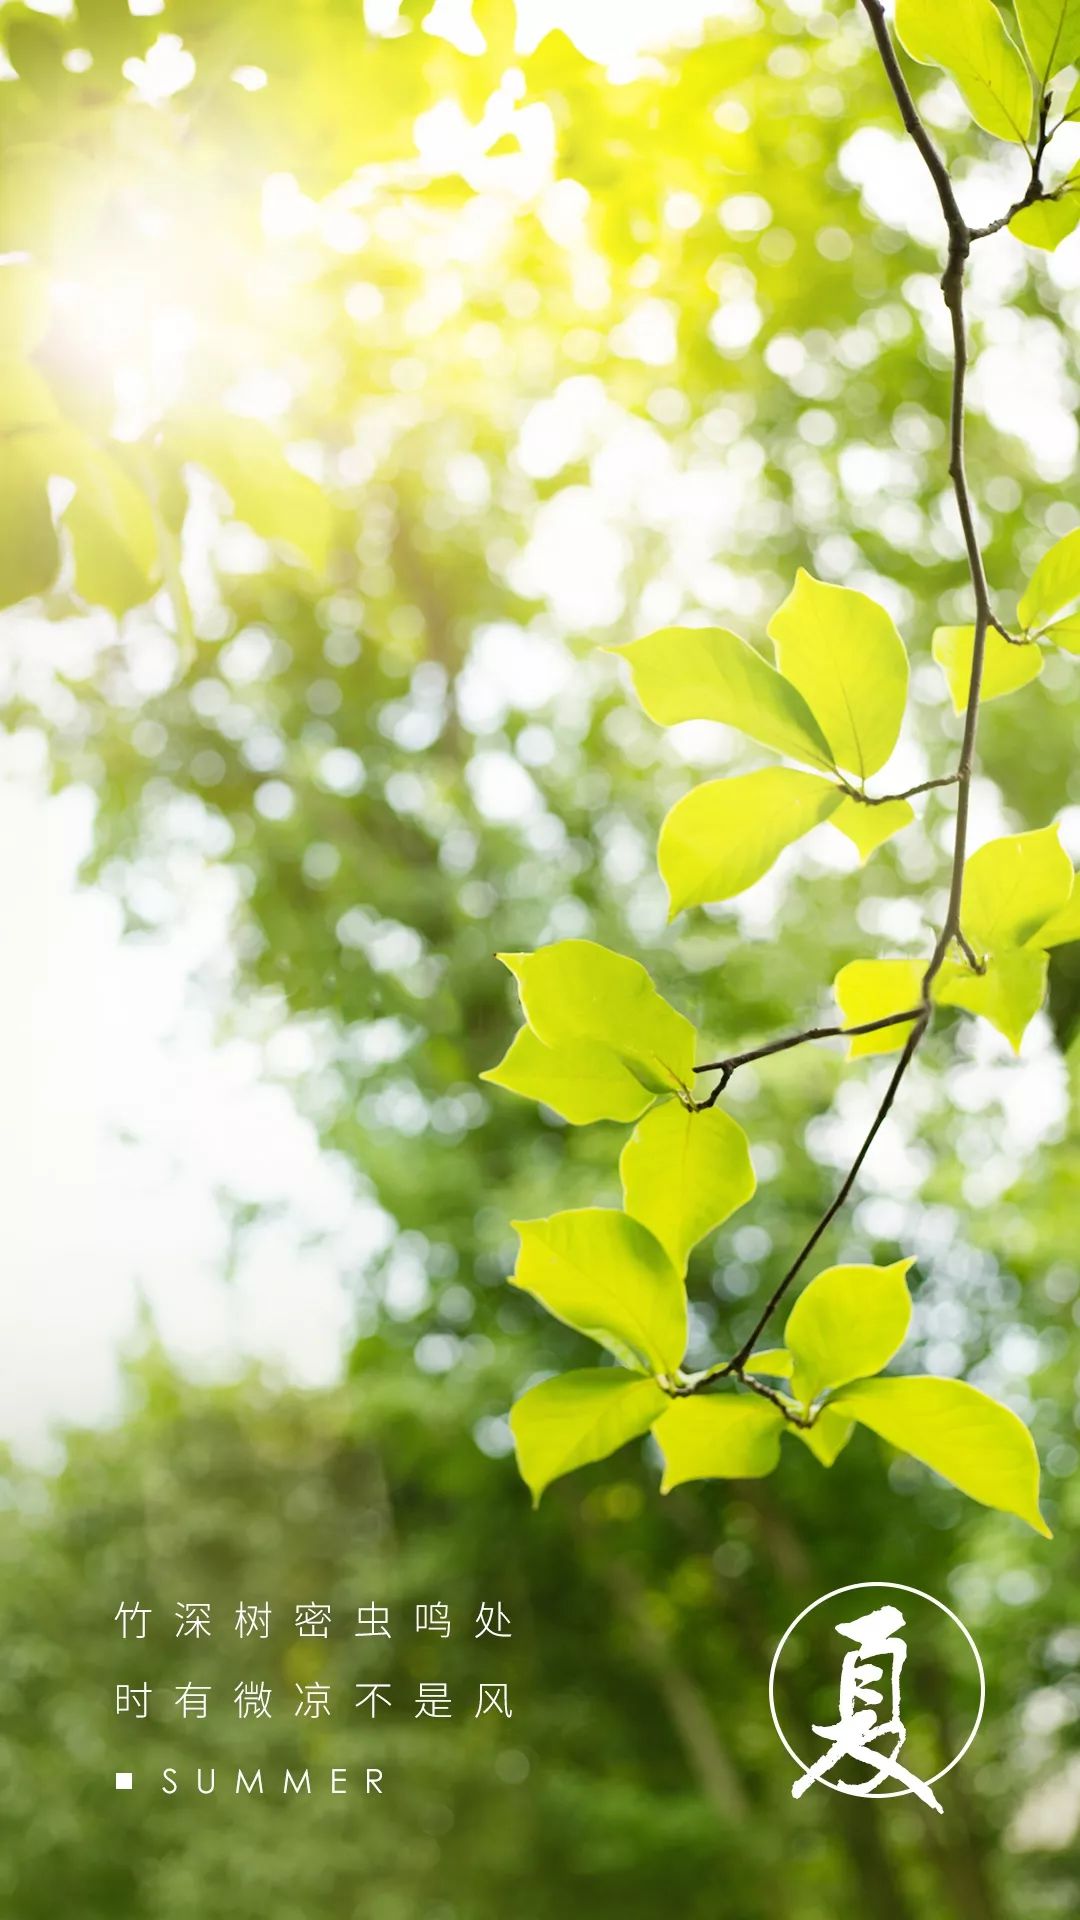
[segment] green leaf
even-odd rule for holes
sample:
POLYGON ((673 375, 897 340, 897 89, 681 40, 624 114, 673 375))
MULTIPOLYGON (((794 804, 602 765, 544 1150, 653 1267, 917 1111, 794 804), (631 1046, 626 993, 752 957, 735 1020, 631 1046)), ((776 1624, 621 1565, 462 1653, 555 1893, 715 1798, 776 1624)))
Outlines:
POLYGON ((910 56, 920 63, 942 67, 956 83, 975 121, 988 132, 1006 140, 1024 143, 1031 128, 1033 101, 1031 81, 1021 53, 1009 35, 992 0, 897 0, 895 19, 897 35, 910 56))
POLYGON ((855 847, 863 863, 882 844, 914 819, 914 811, 907 800, 898 799, 872 804, 846 796, 829 820, 829 824, 845 835, 855 847))
POLYGON ((592 1042, 610 1050, 641 1085, 656 1094, 693 1086, 696 1040, 693 1026, 657 992, 644 966, 591 941, 574 939, 554 943, 531 954, 500 953, 498 957, 514 975, 527 1021, 544 1046, 562 1049, 580 1042, 592 1042))
POLYGON ((616 1210, 591 1208, 568 1211, 543 1219, 512 1223, 522 1239, 512 1284, 534 1295, 555 1317, 603 1345, 624 1365, 647 1372, 670 1375, 680 1367, 687 1341, 687 1305, 684 1284, 657 1240, 639 1222, 616 1210))
MULTIPOLYGON (((860 960, 846 964, 835 977, 833 988, 846 1027, 860 1026, 920 1005, 927 962, 920 960, 896 959, 860 960)), ((909 1035, 914 1022, 901 1022, 849 1040, 848 1059, 895 1051, 901 1048, 909 1035)))
POLYGON ((537 1506, 544 1491, 554 1480, 584 1465, 603 1459, 648 1430, 669 1403, 666 1394, 656 1383, 609 1367, 575 1371, 545 1381, 526 1392, 514 1405, 508 1418, 515 1441, 519 1470, 537 1506))
POLYGON ((1043 630, 1041 637, 1073 654, 1080 654, 1080 615, 1073 615, 1051 625, 1043 630))
POLYGON ((959 961, 950 958, 944 963, 933 986, 933 995, 938 1004, 955 1006, 985 1018, 1019 1051, 1026 1027, 1042 1005, 1046 993, 1047 963, 1046 954, 1028 949, 1007 949, 989 958, 981 975, 959 961))
MULTIPOLYGON (((979 702, 986 702, 1006 695, 1028 684, 1042 673, 1043 657, 1038 647, 1032 644, 1011 645, 995 628, 987 628, 979 702)), ((973 626, 936 628, 932 638, 932 656, 945 674, 954 710, 959 714, 966 710, 971 678, 975 630, 973 626)))
POLYGON ((746 1134, 738 1123, 718 1107, 692 1112, 675 1099, 658 1104, 641 1120, 623 1150, 619 1163, 626 1210, 654 1233, 679 1271, 684 1273, 691 1248, 751 1198, 756 1186, 746 1134))
POLYGON ((1044 950, 1069 943, 1080 938, 1080 889, 1074 876, 1073 889, 1065 905, 1031 937, 1029 944, 1044 950))
POLYGON ((854 1422, 836 1413, 829 1404, 819 1410, 812 1426, 805 1428, 789 1424, 785 1430, 798 1438, 814 1455, 823 1466, 830 1467, 847 1444, 854 1429, 854 1422))
POLYGON ((862 779, 879 770, 895 748, 905 708, 908 682, 908 661, 902 640, 886 610, 861 592, 820 582, 800 568, 794 588, 769 623, 768 632, 776 644, 779 669, 800 691, 822 728, 837 764, 862 779))
POLYGON ((56 402, 46 381, 29 361, 13 353, 2 353, 0 357, 0 435, 23 433, 32 428, 42 428, 55 424, 60 418, 56 402))
POLYGON ((641 705, 653 720, 665 726, 689 720, 713 720, 734 727, 758 743, 817 767, 830 768, 833 764, 827 741, 801 694, 745 641, 724 629, 672 627, 609 651, 626 658, 641 705))
POLYGON ((75 591, 90 604, 103 606, 118 615, 148 600, 159 580, 158 538, 154 514, 144 489, 132 478, 119 459, 95 445, 75 429, 66 427, 41 435, 39 457, 48 471, 69 478, 75 485, 75 495, 64 511, 63 522, 73 545, 75 591))
POLYGON ((1032 1437, 1017 1415, 969 1384, 951 1379, 923 1376, 862 1381, 843 1390, 829 1403, 834 1412, 847 1415, 873 1431, 891 1445, 921 1461, 974 1500, 995 1509, 1016 1514, 1045 1538, 1051 1536, 1038 1508, 1039 1463, 1032 1437))
POLYGON ((901 1347, 910 1323, 911 1305, 905 1276, 914 1262, 910 1257, 887 1266, 847 1265, 827 1269, 810 1282, 795 1303, 786 1323, 785 1345, 795 1361, 790 1387, 796 1399, 807 1407, 827 1390, 880 1371, 901 1347))
POLYGON ((4 442, 0 456, 0 607, 6 607, 47 590, 55 580, 61 560, 45 480, 31 448, 31 435, 4 442))
POLYGON ((571 1124, 581 1125, 607 1119, 626 1122, 637 1119, 654 1098, 613 1051, 598 1044, 580 1040, 558 1047, 546 1047, 527 1025, 517 1033, 499 1065, 480 1074, 481 1079, 546 1105, 571 1124))
POLYGON ((1021 34, 1042 92, 1051 78, 1063 68, 1080 59, 1080 0, 1015 0, 1015 9, 1021 34))
POLYGON ((1057 541, 1041 558, 1018 605, 1018 618, 1025 631, 1040 630, 1080 597, 1080 526, 1057 541))
POLYGON ((668 812, 660 831, 657 861, 670 897, 670 918, 686 907, 726 900, 744 891, 766 873, 782 850, 838 809, 842 796, 840 789, 815 776, 786 768, 773 768, 733 778, 712 781, 691 790, 668 812))
POLYGON ((717 1478, 756 1478, 770 1474, 778 1463, 783 1414, 761 1398, 733 1395, 696 1396, 673 1401, 652 1429, 664 1457, 663 1494, 690 1480, 717 1478))
POLYGON ((207 469, 221 483, 231 499, 236 516, 265 539, 297 551, 320 574, 326 568, 336 515, 329 500, 317 483, 290 464, 275 433, 258 421, 206 410, 192 410, 176 416, 169 436, 179 456, 207 469))
POLYGON ((1008 947, 1022 947, 1068 900, 1073 884, 1073 866, 1060 842, 1056 826, 997 839, 977 851, 965 862, 961 911, 962 928, 967 939, 980 953, 994 953, 1008 947))
POLYGON ((745 1371, 758 1375, 782 1378, 790 1378, 794 1364, 792 1356, 783 1348, 765 1350, 752 1354, 745 1367, 745 1371))
POLYGON ((49 317, 49 284, 46 276, 29 261, 14 260, 0 264, 0 354, 26 354, 39 344, 47 329, 49 317))
POLYGON ((1009 230, 1023 242, 1049 252, 1053 250, 1074 231, 1080 219, 1080 191, 1070 184, 1046 198, 1018 211, 1009 222, 1009 230))

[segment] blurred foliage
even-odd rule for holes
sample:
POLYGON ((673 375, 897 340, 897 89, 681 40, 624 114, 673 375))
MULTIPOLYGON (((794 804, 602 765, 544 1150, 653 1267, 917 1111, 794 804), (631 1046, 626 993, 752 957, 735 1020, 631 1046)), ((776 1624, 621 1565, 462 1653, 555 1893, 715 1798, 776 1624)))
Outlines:
MULTIPOLYGON (((703 771, 744 765, 733 735, 700 728, 672 747, 637 711, 605 646, 698 613, 758 637, 801 563, 886 601, 915 667, 905 752, 919 779, 951 766, 959 727, 929 649, 933 627, 970 618, 961 543, 947 503, 936 224, 906 182, 893 104, 855 7, 726 6, 701 36, 612 75, 558 33, 514 52, 509 3, 476 7, 488 49, 464 54, 423 28, 423 5, 387 32, 341 4, 169 5, 153 19, 86 3, 63 22, 14 5, 0 11, 13 78, 0 87, 3 246, 29 248, 36 282, 31 363, 61 420, 152 512, 153 556, 124 590, 93 591, 84 556, 113 551, 70 521, 81 478, 56 458, 37 470, 38 602, 4 616, 3 705, 15 741, 98 798, 91 879, 123 900, 135 938, 167 940, 208 868, 232 877, 237 1025, 292 1025, 308 1042, 291 1091, 387 1222, 383 1249, 356 1278, 355 1352, 338 1395, 195 1390, 149 1361, 115 1433, 71 1436, 57 1475, 13 1469, 2 1524, 4 1895, 12 1914, 187 1920, 325 1911, 435 1920, 658 1909, 812 1920, 848 1907, 893 1920, 1034 1920, 1071 1911, 1076 1878, 1074 1408, 1078 1140, 1074 1090, 1039 1024, 1017 1069, 993 1039, 928 1045, 899 1124, 823 1253, 852 1262, 916 1253, 913 1363, 968 1374, 1025 1415, 1044 1456, 1050 1547, 905 1465, 883 1500, 881 1447, 863 1433, 825 1477, 808 1457, 786 1461, 784 1487, 655 1491, 655 1466, 631 1452, 530 1509, 505 1453, 507 1404, 527 1375, 582 1363, 582 1342, 507 1289, 508 1218, 591 1200, 616 1157, 614 1129, 574 1133, 477 1079, 502 1053, 516 1020, 494 954, 580 933, 638 952, 719 1053, 816 1017, 839 966, 875 951, 921 955, 940 904, 947 795, 862 874, 815 835, 745 909, 686 916, 669 937, 650 849, 662 813, 703 771), (497 1579, 512 1615, 513 1752, 500 1776, 503 1727, 401 1728, 396 1799, 289 1810, 99 1798, 118 1755, 113 1614, 125 1587, 258 1579, 286 1601, 316 1572, 347 1605, 361 1561, 407 1598, 437 1576, 465 1606, 497 1579), (769 1655, 787 1621, 819 1592, 878 1574, 952 1598, 984 1651, 992 1709, 935 1830, 907 1803, 871 1810, 825 1794, 797 1805, 764 1706, 769 1655)), ((1051 265, 1006 237, 989 244, 975 281, 972 471, 1002 611, 1072 513, 1059 496, 1075 447, 1074 242, 1051 265), (1032 426, 1000 394, 1005 352, 1047 369, 1032 426)), ((689 1281, 701 1346, 739 1342, 787 1253, 818 1216, 879 1067, 823 1052, 778 1058, 732 1085, 733 1107, 757 1144, 759 1191, 737 1228, 694 1256, 689 1281)), ((1036 827, 1080 801, 1070 663, 1054 660, 1040 681, 985 713, 977 803, 991 823, 1036 827)), ((965 154, 961 191, 1007 205, 1017 179, 974 138, 937 76, 912 70, 942 143, 965 154)))

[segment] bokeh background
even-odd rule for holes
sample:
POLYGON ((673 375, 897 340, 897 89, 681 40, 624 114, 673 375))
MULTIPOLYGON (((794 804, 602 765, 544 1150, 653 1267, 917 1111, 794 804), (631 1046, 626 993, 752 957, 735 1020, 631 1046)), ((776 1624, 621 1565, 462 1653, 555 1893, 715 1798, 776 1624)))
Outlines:
MULTIPOLYGON (((1079 968, 1067 949, 1018 1061, 985 1026, 958 1020, 928 1043, 828 1255, 918 1258, 910 1363, 984 1383, 1033 1424, 1054 1543, 977 1508, 863 1433, 827 1474, 797 1448, 768 1482, 683 1488, 662 1502, 648 1444, 562 1484, 533 1515, 512 1461, 505 1411, 526 1383, 581 1358, 581 1343, 507 1288, 512 1218, 616 1197, 617 1128, 573 1129, 477 1082, 516 1025, 496 951, 582 933, 639 955, 721 1052, 816 1018, 838 966, 861 954, 922 953, 943 903, 950 795, 863 870, 826 826, 732 907, 666 924, 652 846, 662 812, 703 770, 743 765, 744 743, 708 724, 660 735, 640 714, 605 646, 684 618, 720 620, 757 639, 799 565, 878 595, 895 614, 913 657, 913 706, 894 770, 903 785, 948 767, 958 734, 928 638, 969 609, 943 444, 948 372, 934 199, 904 144, 858 8, 815 1, 403 1, 81 1, 72 8, 0 7, 0 275, 30 263, 42 305, 31 355, 63 415, 128 475, 86 528, 62 471, 48 483, 61 564, 50 572, 13 507, 13 450, 0 541, 0 755, 4 1466, 0 1510, 0 1908, 14 1920, 353 1920, 684 1914, 739 1920, 1033 1920, 1075 1912, 1080 1804, 1076 1447, 1079 968), (113 1768, 252 1758, 228 1701, 236 1678, 312 1678, 283 1632, 257 1675, 239 1674, 229 1609, 244 1599, 449 1603, 462 1621, 501 1598, 514 1628, 490 1676, 465 1631, 439 1654, 403 1633, 386 1670, 403 1700, 423 1678, 508 1680, 515 1718, 387 1724, 385 1798, 292 1805, 114 1793, 113 1768), (796 1805, 764 1697, 770 1654, 793 1614, 828 1588, 878 1576, 925 1587, 964 1615, 988 1666, 988 1717, 938 1820, 909 1800, 871 1808, 817 1791, 796 1805), (212 1600, 223 1624, 193 1670, 163 1623, 185 1598, 212 1600), (159 1609, 137 1672, 112 1620, 121 1599, 159 1609), (177 1727, 168 1690, 189 1678, 218 1690, 207 1728, 177 1727), (161 1688, 147 1724, 115 1718, 116 1682, 161 1688)), ((1003 233, 974 259, 971 461, 990 573, 1005 611, 1043 547, 1074 525, 1080 238, 1047 261, 1003 233)), ((754 1143, 758 1196, 693 1262, 696 1340, 728 1349, 826 1199, 873 1108, 880 1069, 820 1048, 740 1073, 729 1098, 754 1143)), ((1077 666, 1062 656, 1035 686, 984 713, 975 838, 1056 820, 1080 857, 1077 666)), ((913 74, 974 220, 1008 204, 1022 162, 983 143, 948 83, 913 74)), ((374 1735, 340 1719, 267 1731, 265 1758, 365 1765, 374 1735)), ((956 1695, 924 1666, 911 1719, 948 1748, 956 1695)), ((4 345, 25 311, 0 279, 4 345)), ((354 1672, 345 1640, 325 1653, 329 1679, 354 1672)))

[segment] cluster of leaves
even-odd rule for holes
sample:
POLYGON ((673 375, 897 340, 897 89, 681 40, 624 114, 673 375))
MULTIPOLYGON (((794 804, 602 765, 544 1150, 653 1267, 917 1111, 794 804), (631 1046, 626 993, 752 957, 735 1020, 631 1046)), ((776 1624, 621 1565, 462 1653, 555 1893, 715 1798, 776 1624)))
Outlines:
POLYGON ((688 1333, 687 1264, 693 1247, 752 1198, 756 1184, 745 1131, 726 1112, 691 1099, 695 1036, 691 1024, 658 994, 641 965, 587 941, 565 941, 528 955, 501 955, 517 980, 526 1021, 502 1063, 483 1077, 548 1104, 576 1125, 604 1119, 638 1121, 619 1158, 624 1209, 583 1208, 516 1224, 521 1244, 513 1281, 557 1318, 606 1349, 619 1365, 575 1371, 541 1382, 516 1402, 511 1417, 521 1471, 537 1500, 549 1482, 651 1430, 665 1459, 664 1492, 690 1479, 765 1476, 778 1464, 783 1430, 801 1439, 823 1465, 831 1467, 858 1422, 927 1464, 972 1497, 1019 1516, 1046 1533, 1038 1508, 1038 1462, 1030 1435, 1014 1414, 964 1382, 926 1377, 872 1381, 900 1347, 909 1327, 908 1259, 887 1267, 841 1266, 822 1273, 806 1287, 788 1318, 784 1349, 751 1354, 742 1372, 789 1380, 791 1389, 750 1399, 734 1393, 696 1394, 710 1376, 683 1372, 688 1333))
MULTIPOLYGON (((624 1213, 580 1210, 518 1225, 522 1245, 514 1281, 649 1380, 613 1381, 602 1370, 542 1384, 516 1406, 513 1421, 523 1473, 537 1494, 550 1479, 652 1429, 667 1459, 666 1487, 688 1478, 770 1472, 785 1422, 803 1436, 828 1419, 812 1450, 829 1465, 863 1407, 882 1436, 930 1460, 957 1485, 1042 1527, 1029 1473, 1035 1459, 1028 1434, 1005 1409, 994 1409, 1006 1444, 974 1450, 1001 1470, 975 1479, 951 1458, 949 1437, 982 1424, 962 1407, 969 1390, 950 1383, 887 1383, 822 1407, 756 1385, 752 1351, 690 1378, 682 1372, 688 1330, 684 1281, 690 1247, 739 1205, 740 1168, 750 1166, 745 1137, 708 1139, 730 1071, 705 1101, 694 1099, 691 1036, 639 967, 585 943, 566 942, 535 955, 504 956, 517 978, 527 1024, 490 1079, 548 1104, 570 1121, 639 1118, 621 1162, 624 1213), (698 1396, 702 1388, 734 1376, 768 1403, 698 1396), (947 1444, 935 1444, 939 1416, 947 1444)), ((798 764, 707 782, 675 803, 659 831, 658 863, 674 918, 684 908, 724 903, 761 879, 784 849, 827 819, 866 857, 914 818, 908 795, 941 785, 961 785, 964 828, 977 706, 1039 676, 1042 637, 1073 648, 1080 535, 1070 533, 1043 557, 1019 603, 1017 639, 990 615, 972 533, 972 576, 981 608, 978 626, 937 628, 931 649, 968 724, 958 773, 893 795, 870 795, 865 782, 890 760, 903 721, 908 685, 907 651, 886 609, 862 593, 820 581, 804 570, 767 627, 775 661, 724 628, 668 628, 622 647, 644 710, 662 725, 714 719, 798 764)), ((834 982, 853 1056, 901 1049, 906 1062, 939 1005, 985 1016, 1016 1048, 1046 995, 1049 950, 1080 938, 1074 871, 1054 828, 994 840, 959 866, 965 843, 959 828, 949 920, 931 957, 849 962, 834 982)), ((1051 81, 1080 51, 1080 13, 1065 0, 1017 7, 1026 54, 1013 43, 992 0, 970 0, 947 16, 923 0, 899 0, 896 31, 911 57, 949 72, 981 127, 1028 148, 1032 183, 1008 218, 1019 236, 1050 247, 1076 222, 1060 223, 1070 183, 1046 190, 1039 171, 1050 138, 1051 81)), ((962 512, 970 519, 963 468, 963 339, 958 350, 952 471, 962 512)), ((962 265, 976 232, 964 225, 947 182, 940 195, 950 234, 950 270, 962 265)), ((835 1321, 837 1384, 861 1379, 844 1356, 844 1323, 835 1321)), ((862 1301, 846 1300, 859 1351, 862 1301)), ((808 1247, 773 1297, 766 1320, 799 1269, 808 1247)), ((867 5, 887 40, 880 6, 867 5)), ((963 335, 962 303, 949 309, 963 335)), ((795 1352, 791 1378, 806 1379, 795 1352)))
MULTIPOLYGON (((901 43, 915 61, 943 69, 956 84, 975 122, 994 137, 1042 153, 1057 126, 1075 119, 1080 111, 1080 81, 1065 94, 1055 128, 1047 124, 1051 90, 1057 76, 1080 61, 1080 11, 1073 0, 1015 0, 1015 15, 1021 38, 1018 46, 994 0, 964 0, 944 8, 934 0, 896 0, 896 30, 901 43)), ((1036 247, 1051 251, 1080 223, 1080 174, 1074 170, 1012 211, 1008 224, 1017 237, 1036 247)))

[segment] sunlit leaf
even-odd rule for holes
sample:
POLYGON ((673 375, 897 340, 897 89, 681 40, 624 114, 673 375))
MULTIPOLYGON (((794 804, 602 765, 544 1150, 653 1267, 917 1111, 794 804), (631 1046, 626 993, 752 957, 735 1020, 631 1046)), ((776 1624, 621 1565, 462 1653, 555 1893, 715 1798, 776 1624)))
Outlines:
POLYGON ((786 1324, 785 1345, 795 1361, 790 1388, 796 1399, 808 1405, 830 1389, 881 1371, 903 1343, 910 1323, 911 1307, 906 1276, 914 1260, 905 1259, 888 1266, 846 1265, 830 1268, 813 1278, 795 1302, 786 1324))
POLYGON ((544 1219, 513 1223, 522 1241, 512 1283, 535 1296, 553 1315, 608 1349, 626 1366, 660 1374, 674 1373, 683 1358, 687 1336, 687 1305, 684 1284, 658 1241, 637 1221, 616 1210, 595 1208, 566 1211, 544 1219))
POLYGON ((756 1478, 770 1474, 778 1463, 783 1414, 762 1398, 732 1394, 709 1394, 674 1400, 652 1429, 664 1456, 664 1472, 660 1490, 665 1493, 687 1481, 715 1478, 756 1478))
MULTIPOLYGON (((1043 655, 1035 644, 1012 645, 992 627, 986 631, 980 701, 990 701, 1022 688, 1040 675, 1043 667, 1043 655)), ((932 656, 945 674, 954 710, 958 713, 965 711, 968 699, 973 659, 975 629, 972 625, 936 628, 932 640, 932 656)))
POLYGON ((862 779, 879 770, 891 754, 899 734, 907 697, 908 663, 903 643, 887 611, 861 592, 821 582, 800 568, 792 591, 770 621, 768 631, 774 641, 781 673, 799 689, 823 730, 838 765, 862 779))
POLYGON ((1042 637, 1072 654, 1080 654, 1080 615, 1072 615, 1052 624, 1043 630, 1042 637))
POLYGON ((963 933, 979 953, 995 953, 1006 947, 1022 947, 1068 900, 1073 884, 1073 866, 1060 842, 1056 826, 997 839, 978 850, 965 862, 961 914, 963 933))
POLYGON ((1080 526, 1057 541, 1041 558, 1018 605, 1018 618, 1026 631, 1040 630, 1080 597, 1080 526))
POLYGON ((914 812, 908 800, 897 799, 871 805, 845 795, 840 805, 830 816, 829 824, 843 833, 855 847, 862 861, 866 860, 877 848, 914 819, 914 812))
POLYGON ((120 458, 102 450, 71 426, 42 435, 39 455, 50 471, 73 481, 76 490, 62 517, 73 546, 75 589, 84 600, 121 614, 148 599, 159 579, 158 538, 154 515, 145 490, 123 465, 120 458))
MULTIPOLYGON (((920 960, 896 959, 860 960, 846 964, 835 977, 833 988, 846 1027, 861 1026, 919 1006, 927 962, 920 960)), ((911 1031, 913 1022, 898 1022, 869 1033, 852 1037, 849 1041, 848 1058, 854 1058, 900 1050, 911 1031)))
POLYGON ((748 1201, 756 1187, 746 1134, 736 1121, 718 1107, 694 1112, 675 1099, 662 1102, 640 1120, 619 1159, 626 1211, 644 1224, 662 1244, 679 1271, 684 1272, 691 1247, 748 1201))
POLYGON ((758 1375, 780 1378, 790 1378, 794 1364, 792 1356, 783 1347, 775 1349, 764 1349, 751 1355, 750 1359, 746 1362, 745 1371, 758 1375))
POLYGON ((563 1049, 582 1040, 609 1048, 644 1088, 661 1094, 692 1086, 696 1044, 693 1026, 657 992, 645 968, 633 960, 585 939, 555 942, 530 954, 501 953, 498 957, 515 976, 527 1021, 544 1045, 563 1049))
POLYGON ((772 768, 729 779, 710 781, 692 790, 668 812, 661 828, 658 849, 659 868, 669 893, 671 917, 685 907, 722 901, 743 892, 767 872, 782 850, 836 810, 842 798, 841 789, 815 776, 786 768, 772 768))
POLYGON ((918 62, 943 68, 957 85, 975 121, 987 131, 1005 140, 1024 143, 1031 128, 1033 101, 1031 81, 1021 53, 1009 35, 993 0, 922 0, 896 0, 896 31, 907 52, 918 62))
POLYGON ((933 987, 933 997, 940 1004, 958 1007, 987 1019, 1018 1051, 1028 1024, 1042 1006, 1046 991, 1047 961, 1045 953, 1028 949, 1006 949, 987 959, 983 973, 977 973, 960 960, 948 959, 941 968, 933 987))
POLYGON ((46 486, 46 479, 33 454, 29 436, 14 438, 0 450, 0 606, 10 606, 25 598, 45 592, 54 583, 61 558, 46 486))
POLYGON ((1009 221, 1009 230, 1025 243, 1046 251, 1052 251, 1074 231, 1080 219, 1080 188, 1070 185, 1050 197, 1037 201, 1015 213, 1009 221))
POLYGON ((265 539, 295 550, 319 573, 326 567, 336 514, 328 493, 289 462, 277 437, 260 422, 230 414, 192 410, 175 416, 169 440, 181 457, 204 468, 219 481, 231 499, 236 516, 265 539))
POLYGON ((526 1392, 512 1407, 509 1420, 515 1441, 519 1469, 537 1505, 543 1492, 554 1480, 584 1465, 606 1458, 632 1439, 645 1433, 668 1404, 667 1396, 655 1382, 609 1367, 574 1371, 545 1381, 526 1392))
POLYGON ((663 726, 696 719, 724 722, 762 745, 825 769, 833 765, 828 743, 800 693, 746 642, 727 630, 711 628, 668 628, 613 650, 627 660, 640 702, 649 716, 663 726))
POLYGON ((1046 83, 1063 68, 1080 60, 1080 0, 1014 0, 1018 25, 1041 90, 1045 89, 1046 83))
POLYGON ((790 1423, 784 1431, 798 1438, 824 1466, 830 1467, 847 1444, 854 1430, 854 1421, 834 1412, 832 1405, 826 1405, 819 1410, 812 1425, 805 1428, 790 1423))
POLYGON ((47 329, 49 314, 49 291, 47 278, 30 261, 11 260, 0 265, 0 355, 21 355, 31 352, 39 343, 47 329))
POLYGON ((637 1119, 654 1098, 614 1052, 598 1044, 577 1040, 558 1047, 546 1047, 527 1025, 516 1034, 501 1063, 481 1074, 479 1078, 546 1105, 572 1124, 579 1125, 607 1119, 626 1122, 637 1119))
POLYGON ((959 1380, 927 1377, 867 1379, 842 1390, 829 1404, 835 1413, 848 1416, 872 1430, 891 1445, 923 1462, 974 1500, 992 1508, 1016 1514, 1041 1535, 1050 1536, 1038 1508, 1039 1462, 1032 1437, 1017 1415, 976 1388, 959 1380))
POLYGON ((1072 891, 1064 906, 1056 913, 1032 936, 1029 944, 1045 950, 1069 943, 1080 938, 1080 887, 1074 879, 1072 891))

